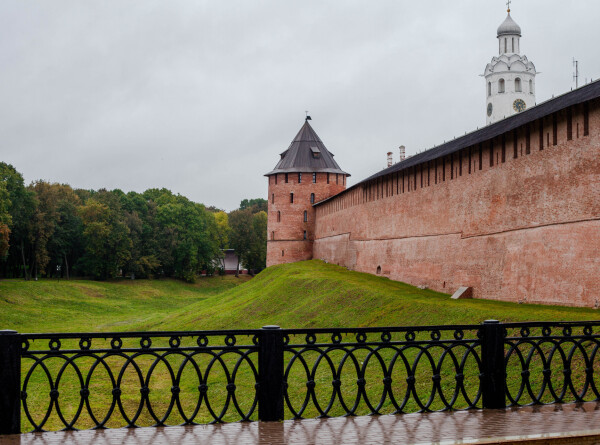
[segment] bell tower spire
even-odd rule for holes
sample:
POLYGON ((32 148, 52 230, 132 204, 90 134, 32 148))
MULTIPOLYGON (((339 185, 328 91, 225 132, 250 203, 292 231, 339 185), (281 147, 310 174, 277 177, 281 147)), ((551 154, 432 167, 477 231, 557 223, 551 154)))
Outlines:
POLYGON ((520 41, 521 35, 521 28, 512 18, 510 12, 511 0, 507 0, 507 16, 502 24, 497 28, 498 50, 498 56, 493 57, 491 62, 487 64, 484 74, 486 82, 486 123, 490 124, 524 110, 535 105, 535 77, 537 73, 534 65, 525 55, 521 55, 520 41))

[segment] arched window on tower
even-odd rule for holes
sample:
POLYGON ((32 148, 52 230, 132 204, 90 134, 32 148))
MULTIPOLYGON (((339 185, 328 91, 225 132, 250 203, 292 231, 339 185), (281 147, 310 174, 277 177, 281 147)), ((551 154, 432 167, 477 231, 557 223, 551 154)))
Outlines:
POLYGON ((521 80, 520 78, 516 78, 515 81, 515 91, 518 92, 522 92, 522 87, 521 80))
POLYGON ((500 79, 498 82, 498 92, 500 93, 504 93, 505 91, 505 81, 504 79, 500 79))
POLYGON ((506 54, 507 50, 507 38, 505 38, 504 41, 504 51, 506 54))
POLYGON ((534 94, 533 87, 533 82, 530 78, 529 83, 529 92, 530 94, 534 94))
POLYGON ((279 210, 277 213, 277 222, 281 222, 281 213, 279 210))
POLYGON ((491 95, 491 88, 492 90, 491 82, 488 82, 487 90, 487 94, 489 98, 491 95))
POLYGON ((306 209, 304 212, 303 221, 306 222, 308 221, 308 217, 306 209))
POLYGON ((313 204, 314 204, 315 200, 315 194, 313 193, 311 193, 310 199, 310 203, 313 204))
POLYGON ((514 40, 514 36, 512 39, 512 48, 511 52, 515 53, 513 52, 515 52, 514 40))

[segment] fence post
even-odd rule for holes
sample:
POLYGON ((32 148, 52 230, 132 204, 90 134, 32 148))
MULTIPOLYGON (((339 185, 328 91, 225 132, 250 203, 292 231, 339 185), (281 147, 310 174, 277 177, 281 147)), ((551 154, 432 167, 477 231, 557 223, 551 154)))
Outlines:
POLYGON ((483 408, 501 409, 506 407, 506 376, 504 358, 504 326, 496 320, 487 320, 483 322, 482 331, 482 379, 481 383, 483 408))
POLYGON ((258 372, 259 377, 258 400, 258 418, 262 421, 279 421, 284 419, 284 394, 283 390, 284 378, 284 351, 283 332, 279 326, 264 326, 261 331, 259 341, 258 372))
POLYGON ((21 403, 20 399, 21 383, 21 347, 20 336, 16 331, 8 330, 0 330, 0 435, 7 434, 20 434, 20 425, 21 403))

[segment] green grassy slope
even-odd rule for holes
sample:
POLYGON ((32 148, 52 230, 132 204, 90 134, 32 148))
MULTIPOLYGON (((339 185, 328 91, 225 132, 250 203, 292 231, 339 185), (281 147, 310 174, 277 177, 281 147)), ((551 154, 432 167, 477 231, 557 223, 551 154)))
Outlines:
POLYGON ((305 262, 276 266, 264 271, 248 283, 221 293, 218 297, 197 302, 182 311, 176 311, 160 323, 147 327, 159 329, 176 326, 183 328, 256 328, 266 324, 276 324, 286 328, 317 327, 420 325, 465 323, 478 323, 487 319, 497 319, 501 321, 570 320, 587 320, 600 318, 600 311, 589 309, 508 303, 478 299, 468 300, 451 300, 449 295, 422 289, 368 274, 349 271, 341 267, 315 260, 305 262))
POLYGON ((348 271, 344 268, 314 260, 268 268, 251 281, 248 277, 237 279, 231 276, 199 279, 195 285, 172 280, 147 280, 108 282, 46 280, 37 282, 16 280, 0 280, 0 329, 13 329, 23 332, 155 330, 258 328, 266 324, 277 324, 285 328, 316 327, 419 325, 463 323, 476 323, 492 318, 505 321, 548 320, 587 320, 600 318, 600 311, 588 309, 506 303, 482 300, 451 300, 448 295, 418 288, 372 275, 348 271))
POLYGON ((13 329, 22 332, 63 332, 140 330, 149 325, 160 324, 164 318, 175 311, 203 300, 213 298, 220 293, 249 280, 246 275, 238 279, 230 276, 199 279, 196 284, 189 284, 174 280, 127 280, 107 282, 101 282, 81 280, 42 280, 38 281, 6 280, 0 281, 0 329, 13 329))

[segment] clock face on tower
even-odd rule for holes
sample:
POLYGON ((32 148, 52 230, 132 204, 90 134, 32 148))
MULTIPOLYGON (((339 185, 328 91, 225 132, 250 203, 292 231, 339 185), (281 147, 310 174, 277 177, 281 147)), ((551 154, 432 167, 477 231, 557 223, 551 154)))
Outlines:
POLYGON ((490 116, 492 115, 493 108, 492 103, 488 103, 487 108, 487 115, 490 116))
POLYGON ((513 108, 515 111, 520 112, 524 111, 526 108, 526 103, 521 99, 516 99, 513 103, 513 108))

